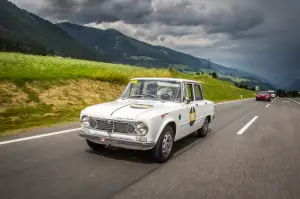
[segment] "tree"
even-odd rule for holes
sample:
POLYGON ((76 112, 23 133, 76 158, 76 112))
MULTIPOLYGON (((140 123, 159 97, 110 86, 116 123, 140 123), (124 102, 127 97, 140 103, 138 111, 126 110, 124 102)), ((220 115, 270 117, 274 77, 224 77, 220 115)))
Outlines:
POLYGON ((200 73, 198 72, 196 72, 196 75, 200 75, 200 73))
POLYGON ((212 75, 213 78, 218 78, 218 76, 216 72, 213 72, 212 75))

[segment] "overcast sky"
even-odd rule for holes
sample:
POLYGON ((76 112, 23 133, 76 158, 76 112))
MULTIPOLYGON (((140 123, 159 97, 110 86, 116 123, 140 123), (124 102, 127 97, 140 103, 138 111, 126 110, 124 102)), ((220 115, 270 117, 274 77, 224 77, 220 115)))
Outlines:
POLYGON ((65 21, 103 29, 114 28, 128 35, 155 45, 162 45, 203 58, 208 58, 217 63, 230 67, 237 68, 260 74, 275 83, 285 84, 290 83, 293 79, 300 78, 300 0, 182 0, 83 0, 10 0, 18 6, 54 22, 65 21))

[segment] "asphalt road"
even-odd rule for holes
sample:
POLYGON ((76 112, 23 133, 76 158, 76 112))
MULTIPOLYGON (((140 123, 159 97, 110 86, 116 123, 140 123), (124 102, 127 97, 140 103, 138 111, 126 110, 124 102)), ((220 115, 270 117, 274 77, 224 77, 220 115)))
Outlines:
MULTIPOLYGON (((273 102, 257 102, 253 100, 217 105, 216 110, 216 118, 206 139, 199 139, 192 135, 184 139, 176 144, 176 153, 170 161, 162 165, 153 163, 149 154, 143 152, 115 149, 108 149, 103 152, 94 152, 89 149, 82 138, 78 136, 76 131, 12 143, 2 144, 4 140, 0 140, 0 199, 36 199, 61 198, 66 199, 99 198, 103 199, 112 198, 128 199, 137 198, 210 198, 231 198, 258 198, 267 199, 300 198, 300 105, 286 98, 278 98, 273 102)), ((70 124, 52 128, 44 129, 16 137, 7 138, 7 140, 34 135, 41 131, 45 133, 73 128, 78 128, 78 124, 70 124)))

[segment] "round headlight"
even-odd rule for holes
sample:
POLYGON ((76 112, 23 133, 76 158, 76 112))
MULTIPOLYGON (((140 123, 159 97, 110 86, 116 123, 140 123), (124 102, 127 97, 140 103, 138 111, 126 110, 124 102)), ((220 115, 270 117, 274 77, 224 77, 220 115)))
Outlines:
POLYGON ((86 116, 84 116, 81 121, 81 126, 82 128, 86 128, 90 127, 90 121, 89 123, 90 118, 86 116))
POLYGON ((147 125, 141 122, 139 122, 138 124, 137 122, 136 128, 136 132, 138 135, 142 135, 143 136, 147 134, 148 130, 148 129, 147 125))
POLYGON ((98 126, 98 123, 96 119, 92 118, 89 119, 89 124, 91 128, 95 128, 95 130, 98 126))

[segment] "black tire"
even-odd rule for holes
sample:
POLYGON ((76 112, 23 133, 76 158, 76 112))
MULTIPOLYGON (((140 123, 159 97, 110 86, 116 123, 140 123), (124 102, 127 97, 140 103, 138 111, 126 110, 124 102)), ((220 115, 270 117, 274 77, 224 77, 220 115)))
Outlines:
POLYGON ((202 128, 197 131, 197 136, 201 138, 203 138, 207 136, 209 128, 209 119, 210 118, 206 117, 204 122, 202 128))
POLYGON ((173 154, 174 140, 174 131, 172 127, 168 125, 168 126, 165 127, 158 140, 158 141, 155 146, 152 150, 152 154, 154 158, 154 160, 158 163, 162 163, 166 162, 171 158, 173 154), (167 153, 163 151, 163 144, 170 144, 165 142, 165 139, 171 139, 171 146, 167 145, 168 148, 168 146, 170 147, 170 151, 167 153))
POLYGON ((94 150, 101 150, 105 148, 107 146, 105 145, 99 144, 91 141, 87 139, 86 140, 86 141, 89 147, 94 150))

